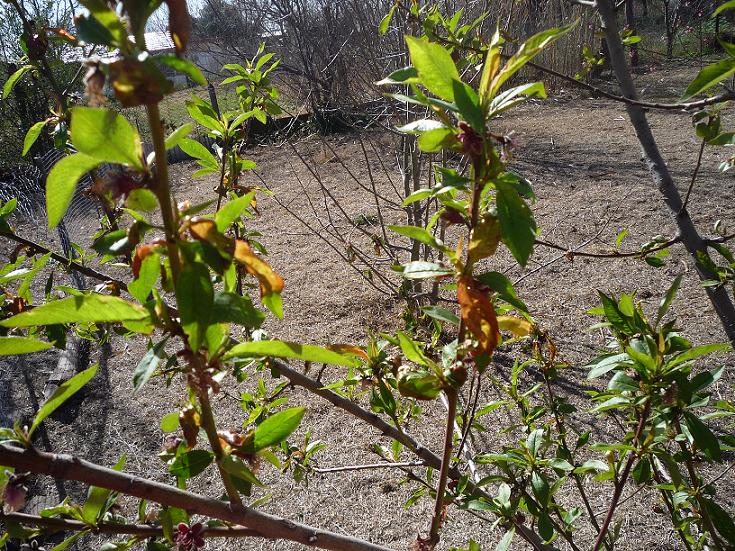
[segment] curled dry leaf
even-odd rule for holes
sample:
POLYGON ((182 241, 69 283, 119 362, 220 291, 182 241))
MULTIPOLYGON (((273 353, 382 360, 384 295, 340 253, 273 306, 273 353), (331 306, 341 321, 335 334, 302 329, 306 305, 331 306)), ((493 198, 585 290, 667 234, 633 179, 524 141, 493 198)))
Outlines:
POLYGON ((236 261, 245 266, 247 272, 254 276, 259 280, 261 297, 273 294, 280 294, 284 287, 284 280, 271 268, 269 264, 256 255, 248 243, 242 240, 237 240, 236 243, 234 256, 236 261))
POLYGON ((153 253, 157 249, 165 245, 165 241, 161 240, 157 240, 150 244, 143 244, 137 246, 132 262, 132 271, 135 278, 139 277, 141 266, 146 257, 153 253))
POLYGON ((370 360, 368 354, 361 348, 357 346, 348 344, 335 344, 327 346, 327 348, 336 352, 344 354, 351 354, 357 356, 366 360, 370 360))
POLYGON ((478 343, 475 353, 491 355, 498 344, 500 336, 498 322, 493 305, 486 294, 477 288, 477 281, 466 276, 459 279, 457 292, 461 315, 465 325, 478 343))
POLYGON ((104 89, 106 77, 98 62, 86 62, 88 68, 84 77, 85 93, 90 106, 95 107, 104 105, 106 101, 106 97, 104 93, 104 89))
POLYGON ((187 446, 188 449, 192 449, 196 444, 198 434, 201 423, 200 415, 193 406, 189 406, 182 410, 179 415, 179 423, 182 429, 187 446))
POLYGON ((173 90, 173 85, 163 75, 151 60, 141 61, 134 59, 120 59, 109 64, 109 73, 112 86, 115 96, 124 107, 131 107, 154 104, 160 102, 166 94, 173 90))
POLYGON ((499 329, 511 332, 518 337, 525 337, 531 334, 534 329, 534 325, 530 322, 526 320, 512 316, 498 316, 497 319, 499 329))
POLYGON ((194 239, 207 242, 222 252, 232 255, 234 250, 235 244, 234 240, 222 234, 217 228, 216 224, 213 220, 199 217, 193 217, 189 225, 189 232, 194 239))
POLYGON ((185 51, 191 35, 192 26, 190 17, 188 12, 186 0, 165 0, 169 10, 169 30, 177 53, 180 54, 185 51))

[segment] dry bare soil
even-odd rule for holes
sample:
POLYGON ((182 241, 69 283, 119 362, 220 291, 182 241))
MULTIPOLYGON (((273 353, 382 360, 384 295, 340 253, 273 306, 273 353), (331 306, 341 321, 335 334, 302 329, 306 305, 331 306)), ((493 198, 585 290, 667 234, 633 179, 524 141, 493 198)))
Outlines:
MULTIPOLYGON (((596 236, 584 249, 588 251, 608 251, 622 228, 630 230, 621 248, 633 250, 656 235, 673 236, 676 229, 640 158, 639 148, 622 106, 605 100, 579 97, 562 91, 552 100, 528 105, 499 121, 499 130, 512 133, 517 145, 512 167, 533 182, 538 199, 533 209, 544 238, 572 249, 596 236)), ((559 390, 583 405, 588 384, 582 367, 605 343, 604 333, 584 331, 595 319, 584 312, 597 304, 597 289, 615 293, 637 289, 639 298, 651 312, 676 274, 684 274, 682 289, 672 309, 685 335, 698 345, 726 339, 698 281, 691 261, 682 250, 674 246, 664 268, 652 268, 640 260, 567 259, 558 251, 538 248, 526 270, 519 270, 506 253, 495 257, 489 267, 508 273, 538 322, 551 333, 570 368, 562 374, 559 390)), ((273 199, 261 194, 252 229, 261 232, 270 263, 286 278, 284 322, 269 321, 266 327, 271 337, 309 343, 365 343, 368 332, 401 328, 402 303, 375 290, 331 248, 291 216, 273 199)), ((108 349, 92 350, 91 361, 101 361, 101 370, 82 398, 48 422, 38 447, 74 454, 111 466, 123 452, 128 455, 127 473, 171 481, 157 455, 164 437, 157 425, 162 416, 177 409, 183 390, 176 382, 169 388, 157 378, 140 395, 131 396, 133 371, 146 343, 115 338, 108 349)), ((273 495, 262 510, 338 532, 351 534, 397 549, 406 549, 419 532, 425 531, 432 504, 424 499, 408 510, 403 507, 413 488, 399 471, 371 470, 312 475, 300 485, 266 465, 260 474, 270 487, 254 496, 273 495)), ((296 441, 307 431, 330 446, 316 458, 318 466, 324 468, 375 462, 370 443, 390 444, 371 428, 342 414, 329 404, 298 389, 289 393, 290 404, 309 408, 296 441)), ((328 222, 323 195, 312 175, 288 144, 253 148, 247 155, 258 163, 257 171, 282 204, 299 213, 313 230, 328 222)), ((295 146, 342 205, 351 221, 378 214, 368 193, 358 187, 317 136, 301 138, 295 146)), ((621 549, 676 549, 674 533, 655 496, 642 493, 625 502, 618 515, 623 522, 621 549)), ((709 230, 716 219, 735 221, 732 176, 718 173, 719 151, 707 150, 689 209, 698 225, 709 230)), ((699 146, 686 113, 650 112, 650 121, 681 190, 687 189, 699 146)), ((12 381, 10 409, 17 418, 30 419, 55 358, 53 352, 31 358, 11 359, 0 364, 12 381)), ((451 508, 440 548, 465 547, 471 536, 485 549, 493 549, 501 534, 464 512, 451 508)), ((386 165, 395 184, 399 182, 391 136, 373 130, 362 137, 368 146, 369 165, 381 193, 393 194, 391 183, 380 165, 386 165)), ((184 163, 172 168, 176 200, 198 202, 213 195, 214 179, 192 180, 193 164, 184 163)), ((639 77, 647 97, 670 97, 696 69, 676 67, 639 77)), ((327 141, 358 179, 369 184, 368 168, 356 133, 331 136, 327 141)), ((409 428, 431 449, 440 450, 443 408, 438 404, 425 407, 425 416, 409 428)), ((216 410, 222 427, 238 428, 244 420, 237 398, 248 383, 217 396, 216 410)), ((61 492, 80 498, 80 486, 35 483, 31 508, 56 502, 61 492)), ((299 549, 294 544, 255 540, 208 544, 208 549, 299 549)), ((365 238, 330 205, 335 227, 370 252, 365 238)), ((92 217, 76 221, 72 230, 75 241, 87 244, 96 224, 92 217)), ((734 510, 733 471, 717 483, 726 507, 734 510)), ((207 472, 194 480, 193 488, 215 497, 221 489, 207 472)), ((515 350, 504 350, 491 368, 497 376, 505 377, 515 350)), ((498 450, 510 436, 485 434, 477 451, 498 450)), ((731 397, 735 377, 730 371, 714 389, 721 397, 731 397)), ((604 512, 611 488, 597 492, 593 507, 604 512)), ((499 409, 486 423, 496 428, 509 420, 499 409)), ((324 380, 335 380, 345 374, 333 367, 324 380)), ((601 439, 611 427, 592 426, 601 439)), ((261 185, 254 173, 245 177, 248 184, 261 185)), ((731 354, 715 360, 733 366, 731 354)), ((396 212, 385 212, 388 220, 401 221, 396 212)), ((376 264, 389 273, 384 260, 375 257, 376 264)), ((581 547, 591 534, 580 533, 581 547)), ((498 398, 488 391, 486 401, 498 398)), ((92 540, 81 548, 95 548, 92 540)), ((378 227, 362 226, 375 233, 378 227)), ((582 420, 576 428, 586 430, 582 420)))

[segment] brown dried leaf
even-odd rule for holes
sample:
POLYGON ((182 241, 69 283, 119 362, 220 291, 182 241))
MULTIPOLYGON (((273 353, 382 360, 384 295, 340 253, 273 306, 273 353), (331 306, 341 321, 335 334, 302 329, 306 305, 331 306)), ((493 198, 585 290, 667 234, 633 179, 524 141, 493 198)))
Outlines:
POLYGON ((466 276, 459 278, 457 293, 462 320, 472 335, 478 342, 476 353, 491 355, 499 342, 500 334, 495 310, 486 293, 478 290, 476 281, 466 276))
POLYGON ((189 406, 182 410, 179 415, 179 423, 183 431, 188 450, 192 449, 196 444, 198 434, 201 424, 200 415, 193 406, 189 406))
POLYGON ((188 12, 186 0, 165 0, 169 10, 169 30, 177 53, 180 54, 185 51, 191 35, 192 27, 191 19, 188 12))
POLYGON ((143 62, 132 59, 120 59, 108 65, 109 67, 111 84, 116 97, 124 107, 131 107, 154 104, 160 102, 166 94, 173 90, 173 85, 167 80, 156 66, 149 59, 143 62))

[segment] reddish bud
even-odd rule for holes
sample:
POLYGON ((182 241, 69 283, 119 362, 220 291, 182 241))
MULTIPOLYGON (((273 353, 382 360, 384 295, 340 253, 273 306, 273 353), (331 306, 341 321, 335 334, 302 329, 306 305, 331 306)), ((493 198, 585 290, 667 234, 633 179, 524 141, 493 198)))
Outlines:
POLYGON ((461 150, 463 154, 473 157, 479 157, 483 150, 483 138, 478 134, 465 122, 459 122, 460 133, 457 136, 458 141, 462 144, 461 150))

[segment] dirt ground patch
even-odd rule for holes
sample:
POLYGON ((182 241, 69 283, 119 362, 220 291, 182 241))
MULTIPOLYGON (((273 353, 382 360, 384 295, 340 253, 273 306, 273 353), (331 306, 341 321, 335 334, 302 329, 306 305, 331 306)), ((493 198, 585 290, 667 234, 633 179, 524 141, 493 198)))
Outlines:
MULTIPOLYGON (((512 133, 517 149, 511 166, 532 182, 538 199, 533 209, 544 238, 572 249, 597 235, 584 250, 610 251, 620 230, 629 228, 622 249, 633 250, 656 235, 674 236, 674 225, 640 158, 638 144, 621 106, 605 100, 562 96, 527 106, 500 120, 498 129, 512 133)), ((507 273, 538 322, 556 339, 562 358, 572 366, 561 376, 560 389, 576 403, 583 403, 588 384, 582 367, 605 343, 604 334, 584 330, 596 320, 585 311, 597 305, 597 290, 615 293, 633 290, 651 312, 676 275, 684 274, 682 289, 672 309, 685 335, 696 344, 724 341, 725 336, 698 280, 690 257, 674 246, 664 268, 654 268, 639 260, 567 260, 561 252, 538 247, 527 269, 520 271, 507 253, 498 254, 487 267, 507 273)), ((258 205, 261 215, 251 222, 268 251, 268 262, 285 277, 285 321, 267 321, 266 329, 271 337, 308 343, 365 343, 369 331, 390 331, 401 327, 402 302, 378 292, 332 249, 291 216, 272 198, 261 194, 258 205)), ((162 416, 173 411, 183 388, 154 379, 142 394, 131 396, 132 373, 146 343, 114 338, 109 347, 91 351, 91 361, 100 361, 101 372, 79 401, 49 422, 39 445, 111 466, 122 452, 128 454, 128 473, 171 482, 162 462, 155 459, 164 437, 157 425, 162 416)), ((271 486, 254 497, 273 494, 262 509, 295 520, 403 550, 426 526, 432 505, 426 498, 408 510, 403 505, 413 489, 400 472, 382 470, 310 475, 308 484, 299 485, 271 468, 263 468, 262 479, 271 486)), ((318 458, 320 468, 375 462, 369 446, 374 442, 390 444, 376 432, 302 390, 290 392, 290 405, 306 405, 308 412, 297 439, 307 430, 330 445, 318 458)), ((323 195, 313 177, 288 144, 253 148, 247 155, 258 163, 257 171, 280 202, 301 213, 312 229, 320 229, 315 210, 327 223, 323 195)), ((378 214, 368 193, 359 187, 314 135, 294 144, 343 206, 349 220, 370 219, 378 214)), ((735 179, 718 173, 719 151, 707 150, 689 211, 700 228, 711 228, 715 220, 735 221, 735 179)), ((670 521, 658 512, 656 497, 643 494, 626 502, 619 513, 624 525, 621 549, 678 549, 670 521)), ((650 112, 650 122, 679 187, 687 189, 699 145, 687 114, 650 112)), ((13 375, 9 394, 16 417, 28 419, 36 409, 40 390, 54 361, 53 351, 35 357, 2 360, 1 369, 13 375)), ((465 547, 470 536, 490 550, 502 534, 467 513, 451 509, 440 549, 465 547)), ((192 180, 193 164, 185 163, 171 168, 176 200, 195 203, 212 196, 213 179, 192 180)), ((392 183, 377 166, 396 167, 390 136, 373 131, 362 137, 376 144, 369 152, 370 165, 380 193, 392 194, 392 183)), ((368 169, 357 134, 342 134, 327 140, 358 179, 368 182, 368 169)), ((432 450, 440 449, 443 410, 439 403, 426 408, 426 416, 410 429, 432 450)), ((215 405, 222 426, 239 427, 244 420, 237 396, 249 383, 219 396, 215 405)), ((208 545, 208 549, 289 550, 302 547, 281 542, 248 540, 208 545)), ((32 506, 49 505, 58 499, 60 491, 80 497, 80 486, 37 484, 32 506)), ((659 97, 679 73, 677 68, 664 78, 653 72, 638 81, 651 97, 659 97)), ((718 481, 724 505, 733 510, 735 471, 718 481)), ((95 224, 90 217, 71 228, 75 242, 88 243, 95 224)), ((194 480, 192 487, 208 495, 218 495, 218 483, 204 475, 194 480)), ((498 450, 509 436, 486 434, 476 451, 498 450)), ((343 220, 334 223, 357 244, 368 248, 366 237, 343 220)), ((514 350, 502 350, 492 368, 499 377, 507 374, 506 360, 512 360, 514 350)), ((735 378, 730 371, 717 385, 715 393, 731 398, 735 378)), ((600 494, 592 505, 603 514, 609 496, 600 494)), ((333 367, 324 380, 340 379, 344 374, 333 367)), ((717 359, 732 368, 735 358, 730 354, 717 359)), ((244 184, 261 185, 255 174, 248 174, 244 184)), ((401 214, 391 210, 385 217, 398 223, 401 214)), ((603 435, 610 427, 594 426, 597 435, 603 435)), ((497 413, 496 423, 505 422, 504 413, 497 413)), ((580 543, 592 535, 581 532, 580 543)), ((487 392, 486 401, 498 398, 487 392)))

